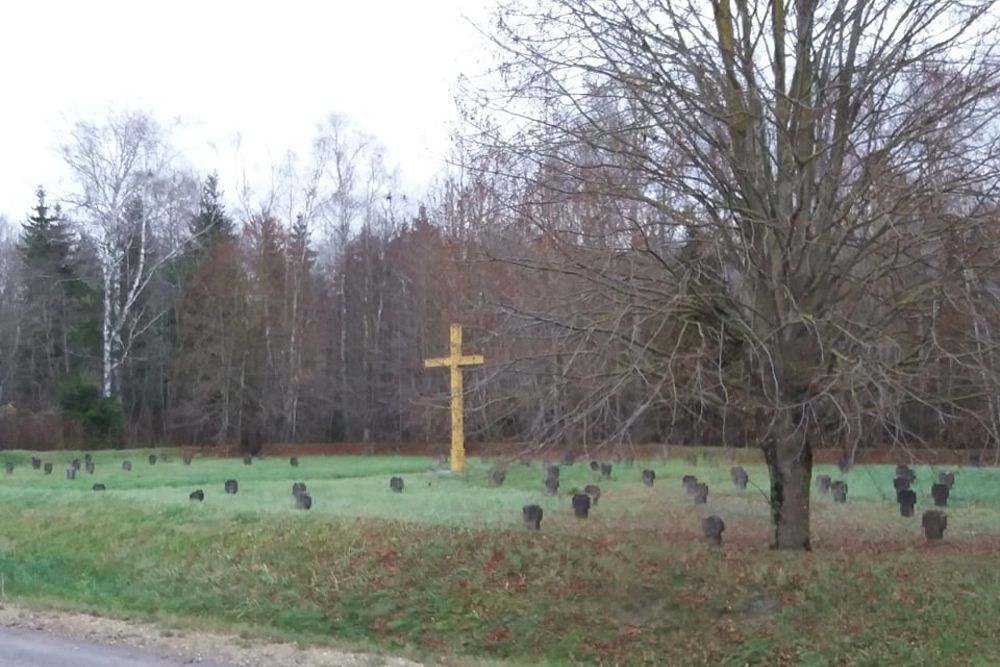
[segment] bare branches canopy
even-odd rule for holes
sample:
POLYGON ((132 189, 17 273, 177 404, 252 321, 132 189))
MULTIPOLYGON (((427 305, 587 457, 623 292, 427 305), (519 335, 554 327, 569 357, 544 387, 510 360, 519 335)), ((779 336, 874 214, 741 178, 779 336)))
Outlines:
MULTIPOLYGON (((504 58, 495 90, 479 89, 470 100, 493 111, 477 136, 481 153, 506 156, 493 175, 509 184, 503 210, 508 227, 544 240, 550 247, 544 260, 507 252, 506 261, 576 276, 579 282, 573 313, 530 306, 524 315, 559 322, 576 331, 617 342, 621 375, 641 376, 648 407, 667 402, 739 422, 742 435, 763 448, 771 473, 773 544, 780 548, 809 548, 808 495, 812 447, 831 440, 849 448, 861 440, 899 435, 909 411, 945 422, 971 416, 970 405, 996 392, 993 328, 999 274, 992 244, 1000 170, 998 149, 1000 74, 994 3, 937 1, 760 3, 587 0, 509 2, 497 15, 496 41, 504 58), (946 316, 971 326, 944 332, 946 316)), ((996 408, 982 424, 997 435, 996 408)))

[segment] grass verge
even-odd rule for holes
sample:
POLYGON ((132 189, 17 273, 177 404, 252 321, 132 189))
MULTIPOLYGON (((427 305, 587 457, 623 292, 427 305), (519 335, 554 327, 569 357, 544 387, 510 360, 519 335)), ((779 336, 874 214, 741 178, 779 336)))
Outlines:
MULTIPOLYGON (((426 472, 427 461, 413 459, 304 460, 300 470, 270 459, 247 467, 229 460, 139 467, 127 476, 108 454, 94 476, 106 475, 108 493, 91 493, 88 481, 60 479, 20 468, 0 482, 0 570, 9 599, 39 603, 50 601, 118 616, 185 619, 192 623, 239 627, 310 641, 320 637, 380 647, 430 661, 462 656, 547 665, 791 665, 809 667, 844 665, 1000 665, 1000 571, 996 566, 997 495, 991 492, 992 470, 963 471, 957 481, 947 542, 931 547, 920 538, 916 520, 903 520, 880 498, 890 467, 850 472, 852 502, 840 507, 817 497, 814 517, 817 551, 808 555, 771 553, 766 549, 765 508, 757 491, 738 492, 725 486, 725 468, 696 470, 713 488, 708 509, 691 506, 680 490, 679 477, 688 471, 675 463, 657 463, 657 486, 648 490, 638 483, 638 470, 615 472, 590 520, 573 520, 565 496, 550 500, 539 491, 539 468, 512 469, 503 488, 487 487, 477 467, 463 480, 426 472), (726 546, 719 552, 697 542, 698 519, 708 510, 727 519, 726 546), (536 501, 547 507, 540 534, 518 528, 520 505, 536 501), (290 510, 292 479, 306 480, 317 501, 311 514, 290 510), (195 484, 214 490, 203 505, 188 504, 186 491, 195 484), (404 472, 408 491, 389 494, 387 474, 404 472), (221 482, 230 475, 241 479, 241 493, 222 496, 221 482)), ((591 475, 579 465, 564 472, 564 490, 587 483, 591 475)))

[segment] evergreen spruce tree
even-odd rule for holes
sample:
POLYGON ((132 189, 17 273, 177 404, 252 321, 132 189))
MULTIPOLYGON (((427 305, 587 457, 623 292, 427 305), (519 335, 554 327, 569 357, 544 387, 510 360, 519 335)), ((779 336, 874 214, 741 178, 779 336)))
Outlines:
POLYGON ((69 278, 72 274, 73 234, 61 216, 60 206, 50 207, 46 200, 46 193, 43 187, 39 186, 36 191, 37 202, 24 225, 20 251, 29 273, 27 288, 41 286, 47 289, 47 285, 41 285, 40 281, 47 281, 69 278))
POLYGON ((189 225, 189 229, 195 246, 206 250, 225 236, 232 236, 234 232, 234 225, 233 221, 226 212, 222 199, 222 192, 219 188, 218 177, 216 172, 207 177, 202 190, 199 212, 194 216, 189 225))
POLYGON ((209 256, 212 248, 220 241, 235 236, 235 225, 233 220, 227 213, 222 199, 223 194, 219 187, 217 172, 207 177, 203 185, 198 211, 188 223, 188 229, 191 237, 185 250, 177 256, 168 268, 168 278, 178 292, 183 292, 185 284, 209 256))
POLYGON ((293 256, 293 260, 301 264, 301 268, 307 272, 311 269, 317 256, 316 252, 311 246, 308 223, 302 214, 299 214, 292 226, 290 232, 290 240, 289 247, 293 256))
POLYGON ((25 317, 18 359, 18 381, 21 397, 35 410, 57 405, 60 385, 68 376, 85 373, 93 357, 93 344, 97 331, 100 302, 99 294, 86 280, 79 242, 69 222, 64 219, 58 205, 50 206, 44 188, 40 186, 36 191, 37 201, 23 226, 19 249, 23 272, 22 295, 25 317))

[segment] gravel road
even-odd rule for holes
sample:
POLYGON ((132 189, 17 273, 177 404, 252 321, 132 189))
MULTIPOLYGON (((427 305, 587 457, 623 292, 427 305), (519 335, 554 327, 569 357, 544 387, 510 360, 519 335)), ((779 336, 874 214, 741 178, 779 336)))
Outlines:
POLYGON ((179 667, 196 664, 206 667, 236 667, 231 663, 203 662, 166 656, 150 651, 124 646, 101 644, 94 642, 61 638, 37 631, 5 627, 0 627, 0 667, 179 667))
POLYGON ((393 656, 358 653, 323 647, 300 648, 296 645, 192 630, 177 630, 142 622, 126 621, 84 614, 34 610, 3 603, 0 607, 0 667, 178 667, 185 665, 208 667, 425 667, 419 663, 393 656))

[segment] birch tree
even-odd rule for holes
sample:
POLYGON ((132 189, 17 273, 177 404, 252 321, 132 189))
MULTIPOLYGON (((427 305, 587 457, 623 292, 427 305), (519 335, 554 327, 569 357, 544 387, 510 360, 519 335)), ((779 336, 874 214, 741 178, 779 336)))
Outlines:
POLYGON ((118 389, 116 374, 129 355, 133 341, 163 313, 145 311, 141 300, 158 269, 180 249, 157 244, 157 233, 174 229, 189 219, 196 202, 197 184, 176 168, 176 158, 168 143, 165 131, 153 118, 143 112, 125 111, 110 114, 100 122, 77 121, 60 148, 60 153, 73 176, 73 189, 65 198, 86 225, 97 246, 100 261, 103 294, 101 384, 102 395, 112 397, 118 389))
MULTIPOLYGON (((619 358, 618 374, 640 378, 648 399, 637 401, 638 410, 661 403, 701 406, 738 417, 749 440, 762 449, 770 475, 771 544, 778 549, 808 550, 812 453, 821 442, 858 442, 875 435, 863 429, 905 402, 937 409, 955 402, 935 379, 934 357, 970 366, 970 340, 915 334, 911 325, 932 308, 939 286, 964 284, 956 266, 941 261, 941 251, 955 234, 970 239, 993 218, 986 204, 1000 191, 998 128, 1000 74, 994 2, 937 0, 773 0, 769 2, 669 0, 529 0, 506 3, 496 16, 499 89, 470 89, 470 102, 509 122, 484 129, 477 137, 483 150, 504 151, 534 165, 532 182, 510 217, 560 248, 558 258, 530 268, 574 275, 590 285, 571 317, 542 309, 535 314, 588 333, 619 358), (600 216, 581 215, 566 207, 585 197, 603 202, 600 216)), ((978 281, 996 285, 997 255, 968 249, 960 257, 978 281)), ((996 346, 981 325, 977 335, 986 348, 996 346)))

